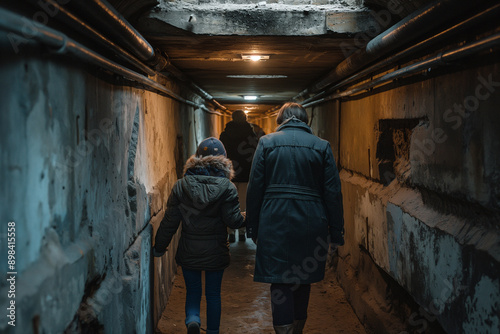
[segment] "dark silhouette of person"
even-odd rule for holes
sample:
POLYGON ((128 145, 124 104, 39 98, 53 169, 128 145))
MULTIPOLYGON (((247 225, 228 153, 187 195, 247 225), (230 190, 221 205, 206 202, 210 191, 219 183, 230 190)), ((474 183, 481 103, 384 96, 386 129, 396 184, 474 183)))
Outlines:
MULTIPOLYGON (((241 210, 245 212, 246 196, 247 188, 252 161, 257 145, 258 139, 251 124, 247 122, 246 114, 241 110, 237 110, 232 113, 232 121, 227 123, 223 132, 221 133, 220 138, 226 149, 228 158, 232 160, 235 175, 232 180, 238 190, 241 210)), ((239 241, 246 241, 245 232, 245 227, 239 229, 239 241)), ((233 243, 236 239, 234 230, 229 229, 229 241, 233 243)))

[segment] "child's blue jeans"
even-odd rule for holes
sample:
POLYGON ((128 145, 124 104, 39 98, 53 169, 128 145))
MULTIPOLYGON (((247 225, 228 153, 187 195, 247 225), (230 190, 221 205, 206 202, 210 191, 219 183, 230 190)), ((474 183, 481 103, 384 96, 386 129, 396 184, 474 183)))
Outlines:
MULTIPOLYGON (((217 271, 205 271, 205 292, 207 307, 207 334, 218 334, 219 330, 221 314, 221 283, 224 270, 217 271)), ((182 267, 186 288, 186 300, 185 309, 186 317, 185 321, 186 325, 192 322, 201 323, 200 316, 200 307, 202 291, 202 286, 201 271, 197 270, 189 270, 182 267)))

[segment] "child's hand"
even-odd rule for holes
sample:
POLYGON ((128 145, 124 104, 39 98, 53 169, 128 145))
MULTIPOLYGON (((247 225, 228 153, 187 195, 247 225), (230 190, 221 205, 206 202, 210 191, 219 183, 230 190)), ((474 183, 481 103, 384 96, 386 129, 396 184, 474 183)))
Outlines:
POLYGON ((158 252, 154 246, 152 249, 152 253, 154 257, 160 257, 164 255, 167 250, 166 248, 163 252, 158 252))

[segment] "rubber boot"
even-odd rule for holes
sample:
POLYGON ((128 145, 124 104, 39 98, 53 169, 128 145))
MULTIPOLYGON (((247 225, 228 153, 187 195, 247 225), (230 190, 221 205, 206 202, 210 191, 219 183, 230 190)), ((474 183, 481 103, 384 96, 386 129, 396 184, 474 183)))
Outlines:
POLYGON ((294 320, 293 327, 293 334, 302 334, 305 325, 306 319, 302 319, 304 320, 294 320))
POLYGON ((190 334, 200 334, 200 324, 196 322, 189 322, 191 323, 187 324, 187 333, 190 334))
POLYGON ((293 334, 294 326, 293 324, 290 324, 288 325, 274 326, 275 333, 278 334, 293 334))

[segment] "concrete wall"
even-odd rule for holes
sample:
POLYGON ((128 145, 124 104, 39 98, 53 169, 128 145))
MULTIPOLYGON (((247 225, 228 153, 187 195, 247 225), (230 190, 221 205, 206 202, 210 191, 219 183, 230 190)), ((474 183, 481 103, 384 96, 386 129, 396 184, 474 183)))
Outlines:
MULTIPOLYGON (((339 1, 333 0, 265 0, 267 1, 259 0, 201 0, 162 0, 165 2, 172 2, 181 4, 184 3, 199 5, 207 4, 218 5, 229 3, 232 4, 259 4, 263 5, 268 4, 274 4, 297 5, 322 5, 335 4, 339 1)), ((345 2, 351 5, 359 5, 362 3, 361 0, 349 0, 345 2)))
POLYGON ((337 101, 332 101, 309 108, 308 113, 309 121, 311 128, 316 135, 330 142, 337 166, 340 166, 339 162, 340 128, 340 103, 337 101))
MULTIPOLYGON (((87 68, 77 60, 49 55, 35 45, 25 44, 16 55, 5 36, 1 34, 0 93, 2 103, 0 121, 1 166, 0 170, 1 218, 1 249, 7 249, 7 222, 15 222, 15 269, 15 297, 7 297, 12 285, 4 279, 0 283, 0 304, 3 311, 15 300, 15 327, 7 325, 9 318, 4 315, 0 318, 0 332, 5 333, 60 333, 65 332, 152 333, 154 325, 166 302, 175 270, 173 258, 176 246, 175 240, 166 256, 153 262, 150 253, 153 234, 163 214, 170 190, 179 175, 186 157, 193 152, 198 140, 218 131, 218 118, 154 93, 108 82, 109 77, 95 68, 87 68)), ((1 256, 1 268, 7 268, 7 256, 1 256)), ((180 91, 172 82, 165 82, 174 91, 180 91)))
POLYGON ((345 214, 346 245, 339 250, 338 276, 358 316, 377 332, 400 333, 412 332, 485 333, 498 333, 500 326, 500 235, 498 221, 500 205, 499 191, 500 113, 500 78, 499 64, 470 63, 468 68, 453 68, 450 72, 400 83, 398 87, 376 91, 340 104, 340 128, 336 122, 339 105, 324 105, 313 121, 314 131, 340 147, 339 163, 343 169, 341 173, 345 214), (339 131, 341 143, 335 142, 339 131))

